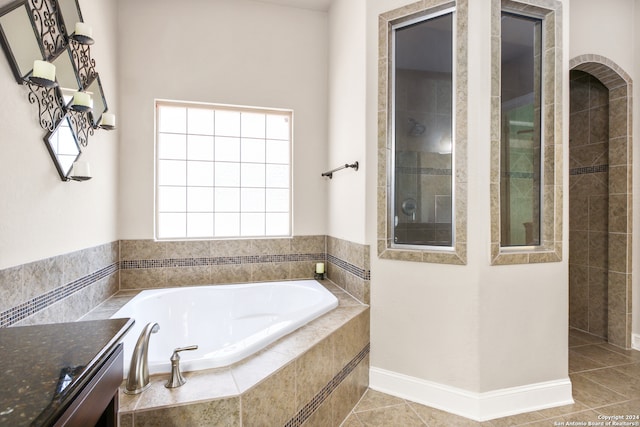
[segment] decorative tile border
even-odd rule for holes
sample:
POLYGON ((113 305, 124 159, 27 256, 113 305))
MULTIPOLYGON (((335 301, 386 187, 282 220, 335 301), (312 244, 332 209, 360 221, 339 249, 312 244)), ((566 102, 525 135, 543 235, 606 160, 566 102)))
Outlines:
POLYGON ((599 173, 608 172, 609 170, 609 165, 599 165, 595 166, 591 166, 585 167, 573 168, 569 170, 570 175, 581 175, 586 174, 599 173))
POLYGON ((535 175, 534 173, 528 172, 527 172, 506 171, 501 173, 501 176, 505 178, 522 179, 532 179, 535 175))
POLYGON ((371 274, 370 270, 363 269, 356 266, 348 262, 334 256, 330 254, 327 254, 327 261, 348 272, 356 276, 361 279, 366 280, 371 280, 371 274))
POLYGON ((358 365, 370 352, 370 342, 337 374, 330 380, 328 384, 323 387, 321 391, 316 394, 299 412, 284 425, 286 427, 297 427, 302 425, 322 404, 331 394, 354 370, 358 365))
POLYGON ((54 289, 0 313, 0 327, 8 327, 32 315, 77 292, 118 271, 118 263, 114 263, 88 275, 84 276, 65 285, 54 289))
POLYGON ((409 174, 423 175, 434 176, 452 176, 452 169, 423 168, 411 167, 396 167, 396 172, 400 173, 409 174))
POLYGON ((370 304, 370 282, 371 278, 370 265, 370 249, 369 245, 361 244, 327 235, 327 277, 340 287, 364 304, 370 304))
POLYGON ((215 257, 181 258, 155 259, 147 260, 126 260, 120 261, 120 268, 124 270, 133 269, 164 268, 223 265, 237 265, 246 264, 269 263, 292 262, 315 261, 321 262, 325 260, 325 253, 313 253, 311 254, 294 254, 272 255, 251 255, 247 256, 215 257))
MULTIPOLYGON (((223 256, 183 256, 175 252, 164 258, 166 244, 150 241, 141 241, 143 245, 140 254, 135 246, 127 255, 114 253, 107 266, 62 285, 46 291, 24 302, 17 300, 15 305, 0 312, 0 327, 8 327, 29 317, 105 278, 120 271, 153 270, 161 271, 165 269, 217 266, 231 266, 269 264, 327 262, 341 271, 349 273, 359 285, 356 293, 353 289, 353 283, 336 283, 355 294, 363 303, 368 303, 368 286, 365 286, 370 279, 368 247, 344 241, 347 249, 362 249, 363 260, 357 260, 358 265, 354 265, 350 259, 351 251, 335 255, 327 253, 325 241, 326 236, 299 236, 296 242, 282 246, 277 243, 261 241, 251 243, 252 249, 243 248, 242 250, 259 251, 269 247, 269 251, 282 252, 297 250, 298 253, 287 253, 223 256), (149 254, 149 248, 155 251, 151 259, 136 259, 136 254, 142 258, 149 254)), ((102 254, 96 247, 61 256, 56 264, 63 265, 69 262, 71 267, 67 274, 73 275, 81 266, 99 265, 102 254)), ((23 266, 18 266, 9 269, 3 280, 13 284, 17 273, 21 279, 23 266)), ((57 276, 38 279, 44 283, 59 283, 57 277, 62 277, 63 273, 61 268, 54 271, 57 276)), ((185 254, 197 252, 201 242, 196 243, 184 242, 185 254)), ((14 292, 21 293, 23 288, 19 287, 14 292)), ((42 260, 45 266, 51 260, 42 260)), ((309 268, 309 279, 313 270, 309 268)), ((271 280, 276 280, 278 273, 271 280)))

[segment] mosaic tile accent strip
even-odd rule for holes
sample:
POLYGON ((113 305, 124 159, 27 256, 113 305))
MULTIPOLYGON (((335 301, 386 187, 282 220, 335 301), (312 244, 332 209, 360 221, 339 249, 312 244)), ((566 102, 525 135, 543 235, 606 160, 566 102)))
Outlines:
POLYGON ((505 172, 501 173, 502 177, 510 178, 523 179, 531 179, 535 177, 534 173, 529 172, 525 172, 509 171, 510 172, 505 172))
POLYGON ((396 172, 400 173, 409 174, 421 175, 438 176, 452 176, 452 169, 425 168, 403 167, 396 167, 396 172))
POLYGON ((609 170, 609 165, 598 165, 596 166, 582 167, 570 169, 570 175, 579 175, 595 173, 599 173, 608 172, 609 170))
POLYGON ((73 294, 118 271, 118 263, 114 263, 110 265, 73 281, 29 300, 10 309, 0 312, 0 327, 8 327, 36 313, 73 294))
POLYGON ((223 265, 270 263, 310 261, 325 261, 325 253, 314 253, 312 254, 294 254, 272 255, 256 255, 244 256, 222 257, 182 258, 178 259, 174 258, 146 260, 126 260, 120 261, 120 268, 124 270, 129 269, 137 269, 160 268, 183 267, 223 265))
POLYGON ((344 366, 342 370, 331 379, 328 384, 324 386, 322 390, 318 393, 292 418, 285 424, 285 427, 297 427, 302 425, 321 405, 331 394, 348 376, 357 366, 370 352, 370 344, 367 344, 348 364, 344 366))
POLYGON ((349 272, 362 279, 367 280, 371 280, 371 274, 370 270, 366 270, 358 267, 341 259, 327 253, 327 261, 349 272))

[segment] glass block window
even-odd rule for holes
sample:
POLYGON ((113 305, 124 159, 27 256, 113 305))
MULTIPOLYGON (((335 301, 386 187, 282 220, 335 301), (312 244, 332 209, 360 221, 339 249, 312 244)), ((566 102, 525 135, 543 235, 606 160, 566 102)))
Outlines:
POLYGON ((291 155, 292 111, 203 104, 156 101, 156 214, 155 231, 157 239, 194 239, 291 236, 291 155))

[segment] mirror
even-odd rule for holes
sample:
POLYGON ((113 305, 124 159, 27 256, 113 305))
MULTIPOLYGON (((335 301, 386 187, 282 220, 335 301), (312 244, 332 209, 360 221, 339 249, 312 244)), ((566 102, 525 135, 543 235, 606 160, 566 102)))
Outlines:
MULTIPOLYGON (((91 33, 89 27, 81 34, 85 38, 74 36, 75 41, 71 44, 69 38, 75 31, 77 22, 83 22, 78 0, 4 0, 11 3, 0 6, 0 41, 15 78, 20 86, 26 82, 29 90, 27 100, 38 107, 39 125, 48 132, 44 141, 62 180, 78 179, 70 176, 74 164, 81 154, 80 145, 87 146, 88 135, 94 135, 94 130, 99 128, 103 115, 108 109, 100 79, 95 69, 95 61, 91 57, 89 47, 94 41, 85 34, 91 33), (33 72, 33 64, 36 59, 48 61, 55 66, 57 87, 48 84, 50 79, 27 80, 33 72), (75 106, 71 109, 72 98, 79 92, 85 92, 92 97, 93 111, 87 112, 75 106)), ((113 129, 113 115, 103 129, 113 129)))
POLYGON ((25 0, 19 0, 8 5, 0 10, 0 41, 18 83, 22 84, 24 79, 32 70, 34 60, 43 58, 34 27, 25 0))
POLYGON ((59 12, 60 10, 61 20, 60 27, 65 31, 68 36, 74 33, 75 29, 75 24, 78 22, 83 22, 83 21, 79 5, 77 0, 57 0, 59 12))
POLYGON ((100 75, 96 75, 95 79, 88 85, 85 91, 90 94, 93 100, 93 108, 91 112, 91 118, 93 127, 97 128, 100 122, 103 113, 107 111, 107 105, 106 101, 99 76, 100 75))
POLYGON ((67 181, 73 164, 77 159, 81 152, 77 141, 77 137, 72 128, 67 114, 60 122, 54 131, 47 134, 44 140, 60 176, 63 181, 67 181))
POLYGON ((64 100, 64 105, 68 106, 72 98, 74 93, 80 89, 80 84, 78 78, 78 74, 73 63, 71 50, 69 46, 51 62, 56 66, 56 79, 58 83, 58 88, 60 95, 64 100))

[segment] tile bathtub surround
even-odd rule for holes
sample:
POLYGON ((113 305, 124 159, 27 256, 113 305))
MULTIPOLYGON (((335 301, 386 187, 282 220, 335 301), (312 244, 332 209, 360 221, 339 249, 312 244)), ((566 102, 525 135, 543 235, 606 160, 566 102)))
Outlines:
POLYGON ((348 292, 364 304, 369 304, 370 300, 370 281, 371 277, 370 266, 370 250, 368 245, 364 245, 333 237, 327 235, 327 275, 329 279, 348 292))
POLYGON ((74 321, 82 315, 114 294, 118 289, 119 254, 117 241, 94 247, 6 269, 0 271, 0 327, 74 321))
POLYGON ((351 293, 364 303, 368 302, 370 272, 368 247, 343 241, 338 245, 340 249, 327 254, 327 236, 297 236, 286 239, 225 240, 215 241, 182 241, 122 240, 18 266, 0 270, 0 327, 15 325, 73 321, 83 315, 119 290, 127 290, 192 285, 235 283, 313 278, 316 262, 329 262, 328 272, 342 288, 351 293))
POLYGON ((296 236, 292 238, 232 240, 190 241, 121 240, 121 254, 120 273, 121 289, 140 289, 192 285, 236 283, 313 278, 316 262, 326 262, 325 236, 296 236))
MULTIPOLYGON (((138 396, 120 395, 120 426, 139 426, 158 425, 161 419, 165 425, 208 425, 243 426, 284 425, 290 426, 339 425, 360 398, 368 386, 369 352, 369 308, 361 304, 334 284, 327 280, 322 282, 340 301, 339 307, 283 338, 257 354, 228 367, 185 373, 188 383, 178 389, 168 390, 164 386, 169 374, 151 376, 151 388, 138 396)), ((84 319, 108 317, 137 292, 126 291, 119 293, 87 315, 84 319)))

